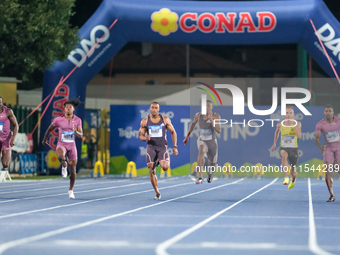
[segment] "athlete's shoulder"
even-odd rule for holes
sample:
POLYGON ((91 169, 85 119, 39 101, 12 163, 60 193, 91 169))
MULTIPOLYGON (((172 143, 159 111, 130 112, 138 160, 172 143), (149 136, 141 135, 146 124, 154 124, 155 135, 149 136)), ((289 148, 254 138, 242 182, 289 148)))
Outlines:
POLYGON ((140 124, 142 125, 140 126, 146 126, 148 117, 144 117, 146 118, 142 119, 140 124))
POLYGON ((340 122, 340 118, 336 116, 334 116, 334 120, 337 122, 340 122))
POLYGON ((323 119, 319 121, 316 125, 317 126, 323 125, 326 121, 324 120, 326 119, 323 119))

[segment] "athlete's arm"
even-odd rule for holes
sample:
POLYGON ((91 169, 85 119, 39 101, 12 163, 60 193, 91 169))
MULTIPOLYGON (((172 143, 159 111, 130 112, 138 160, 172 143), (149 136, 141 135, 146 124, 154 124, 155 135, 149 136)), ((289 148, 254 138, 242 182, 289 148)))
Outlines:
POLYGON ((272 148, 271 146, 271 151, 275 151, 274 150, 276 146, 276 143, 279 136, 281 123, 278 123, 276 129, 275 133, 274 134, 274 140, 272 148))
POLYGON ((56 128, 56 125, 55 127, 52 123, 47 130, 44 136, 42 143, 44 145, 48 145, 47 139, 52 131, 56 128))
POLYGON ((185 139, 183 141, 184 145, 186 145, 188 141, 190 135, 194 129, 196 124, 198 121, 201 113, 196 113, 196 114, 193 121, 192 122, 189 127, 189 129, 185 139))
POLYGON ((144 142, 147 141, 151 140, 150 139, 150 135, 145 136, 146 130, 146 124, 147 118, 146 118, 142 120, 140 125, 139 134, 139 139, 144 142))
POLYGON ((322 155, 324 154, 325 146, 322 146, 320 140, 319 141, 321 134, 322 133, 315 132, 315 137, 314 141, 317 146, 321 149, 322 153, 322 155))
POLYGON ((77 127, 74 123, 73 128, 73 130, 78 138, 82 138, 83 136, 83 132, 81 127, 77 127))
POLYGON ((18 125, 17 120, 12 110, 11 109, 7 109, 7 113, 8 119, 9 119, 11 124, 12 124, 14 128, 13 129, 13 135, 10 142, 10 146, 13 147, 14 145, 15 138, 18 132, 18 125))
MULTIPOLYGON (((221 124, 219 123, 220 124, 215 124, 215 125, 214 127, 214 122, 212 122, 214 128, 217 133, 221 133, 221 124)), ((220 115, 216 113, 215 113, 213 117, 213 120, 218 119, 220 119, 220 115)))
POLYGON ((302 132, 301 131, 301 125, 302 127, 301 122, 297 122, 297 125, 294 127, 297 138, 299 138, 300 140, 302 132))
POLYGON ((172 139, 173 143, 173 151, 174 155, 178 155, 177 142, 177 134, 172 124, 170 119, 169 118, 164 116, 165 123, 167 128, 171 134, 172 139))

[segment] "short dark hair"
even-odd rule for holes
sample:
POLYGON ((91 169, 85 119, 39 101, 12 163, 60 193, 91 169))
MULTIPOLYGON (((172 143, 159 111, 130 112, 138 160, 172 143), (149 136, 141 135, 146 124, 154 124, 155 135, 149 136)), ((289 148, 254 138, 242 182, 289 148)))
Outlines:
POLYGON ((294 106, 286 106, 286 109, 289 108, 293 110, 295 113, 294 106))
POLYGON ((326 108, 332 108, 334 112, 334 107, 330 104, 328 104, 324 106, 324 110, 326 108))
POLYGON ((212 105, 212 101, 211 100, 207 100, 208 103, 209 101, 212 105))
POLYGON ((64 107, 68 104, 74 105, 72 106, 75 108, 77 108, 82 102, 78 99, 80 98, 73 98, 75 99, 70 99, 66 101, 63 105, 64 105, 64 107))
POLYGON ((154 104, 158 104, 159 107, 161 105, 157 102, 155 101, 153 102, 149 105, 154 104))

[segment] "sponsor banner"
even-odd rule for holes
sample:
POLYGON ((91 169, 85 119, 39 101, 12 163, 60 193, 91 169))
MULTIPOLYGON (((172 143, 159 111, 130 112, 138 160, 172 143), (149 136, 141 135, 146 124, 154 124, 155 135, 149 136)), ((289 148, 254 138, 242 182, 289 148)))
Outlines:
POLYGON ((37 172, 37 158, 36 154, 20 154, 19 156, 20 164, 20 168, 21 174, 33 174, 37 172))
MULTIPOLYGON (((273 144, 276 125, 282 118, 281 113, 281 108, 277 107, 276 111, 270 115, 266 116, 254 116, 246 106, 244 109, 244 115, 240 116, 233 116, 233 106, 215 106, 212 111, 219 114, 224 121, 221 124, 221 133, 216 135, 218 146, 218 157, 217 164, 221 166, 228 162, 238 169, 245 164, 281 165, 281 158, 279 154, 280 138, 277 140, 277 144, 274 151, 269 150, 273 144)), ((127 106, 121 106, 111 105, 111 118, 117 121, 111 121, 110 146, 110 151, 111 159, 114 160, 120 156, 126 157, 127 161, 135 161, 137 169, 146 168, 146 143, 139 140, 138 132, 141 120, 147 116, 149 105, 127 106)), ((169 131, 167 137, 172 169, 190 163, 196 162, 198 153, 197 145, 197 141, 200 131, 197 123, 195 128, 190 137, 189 143, 185 147, 183 141, 189 129, 189 126, 196 113, 201 111, 201 106, 161 106, 160 113, 170 117, 177 134, 179 156, 174 156, 172 152, 172 143, 169 131)), ((323 107, 305 107, 313 115, 305 116, 300 110, 295 112, 296 120, 302 122, 302 135, 298 142, 299 164, 314 159, 322 159, 322 155, 320 150, 314 143, 315 126, 324 117, 323 112, 323 107)), ((270 108, 269 106, 256 106, 256 109, 263 110, 270 108)), ((322 135, 320 139, 322 144, 326 144, 322 135)), ((121 170, 125 168, 125 164, 121 170)))

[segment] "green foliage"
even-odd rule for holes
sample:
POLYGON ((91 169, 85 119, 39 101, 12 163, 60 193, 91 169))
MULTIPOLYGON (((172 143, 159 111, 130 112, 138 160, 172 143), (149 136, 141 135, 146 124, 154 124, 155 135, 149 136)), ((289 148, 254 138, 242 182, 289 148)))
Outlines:
POLYGON ((36 79, 37 73, 49 68, 56 60, 63 61, 66 59, 70 51, 74 49, 78 41, 78 37, 76 34, 78 28, 72 28, 69 22, 70 18, 73 14, 72 9, 75 0, 0 0, 0 76, 11 76, 28 81, 36 79))

